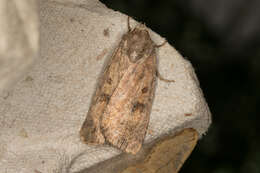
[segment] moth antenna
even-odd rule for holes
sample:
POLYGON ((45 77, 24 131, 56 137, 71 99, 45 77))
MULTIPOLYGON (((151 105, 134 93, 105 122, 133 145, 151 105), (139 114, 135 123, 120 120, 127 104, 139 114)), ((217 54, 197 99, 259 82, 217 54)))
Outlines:
POLYGON ((156 45, 154 46, 157 48, 164 46, 167 42, 167 40, 165 40, 162 44, 156 45))
POLYGON ((157 68, 156 71, 156 76, 161 80, 165 82, 175 82, 175 80, 171 80, 163 78, 161 74, 159 72, 157 68))
POLYGON ((128 32, 132 31, 131 30, 130 21, 130 16, 128 16, 127 24, 128 28, 128 32))

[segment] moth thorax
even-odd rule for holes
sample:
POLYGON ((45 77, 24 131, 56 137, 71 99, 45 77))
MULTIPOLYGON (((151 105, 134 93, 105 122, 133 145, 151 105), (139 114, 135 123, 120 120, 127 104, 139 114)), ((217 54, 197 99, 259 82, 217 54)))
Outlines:
POLYGON ((152 53, 153 49, 152 45, 151 44, 147 42, 143 42, 142 44, 136 43, 137 44, 132 44, 129 48, 127 52, 128 52, 129 57, 132 62, 135 62, 139 60, 140 59, 144 58, 148 56, 152 53))

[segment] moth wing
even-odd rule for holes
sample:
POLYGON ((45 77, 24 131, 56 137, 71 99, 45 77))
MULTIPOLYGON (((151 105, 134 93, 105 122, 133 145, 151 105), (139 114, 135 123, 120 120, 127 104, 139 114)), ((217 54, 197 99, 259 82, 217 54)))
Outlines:
POLYGON ((137 62, 130 65, 127 70, 122 77, 117 87, 113 93, 107 106, 102 117, 101 124, 101 128, 102 132, 105 137, 106 141, 120 149, 133 154, 137 153, 140 149, 142 145, 147 129, 149 123, 150 115, 151 108, 154 95, 155 88, 156 70, 156 58, 154 53, 148 57, 140 59, 141 60, 139 63, 137 62))
POLYGON ((113 92, 117 86, 119 82, 122 75, 127 68, 126 67, 128 66, 129 60, 122 56, 122 53, 120 48, 121 46, 122 48, 123 41, 119 44, 119 48, 116 49, 106 67, 103 73, 102 78, 100 78, 96 91, 92 99, 91 106, 89 110, 86 118, 81 128, 80 132, 80 136, 82 141, 88 144, 102 144, 106 141, 100 129, 100 120, 113 92))

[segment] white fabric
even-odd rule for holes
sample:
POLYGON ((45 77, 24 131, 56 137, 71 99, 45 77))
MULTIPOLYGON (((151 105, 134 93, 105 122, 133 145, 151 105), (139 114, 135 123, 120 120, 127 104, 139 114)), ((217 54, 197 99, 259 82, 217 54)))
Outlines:
MULTIPOLYGON (((31 19, 26 20, 32 27, 25 27, 23 23, 16 30, 29 37, 24 42, 24 37, 18 37, 9 34, 10 45, 24 43, 28 47, 22 47, 21 50, 31 48, 31 54, 21 54, 22 62, 18 59, 13 59, 12 63, 0 64, 0 85, 3 89, 0 94, 0 172, 15 173, 45 172, 52 173, 70 173, 82 170, 102 161, 107 160, 121 153, 116 149, 106 146, 89 146, 80 142, 79 135, 79 130, 85 118, 97 80, 106 62, 119 42, 123 33, 127 32, 127 16, 109 9, 99 2, 94 0, 82 1, 53 1, 39 0, 38 6, 40 27, 39 31, 30 29, 38 25, 36 8, 26 8, 31 19), (26 71, 19 68, 19 64, 32 64, 32 59, 37 53, 37 34, 40 30, 40 50, 38 59, 31 70, 29 65, 25 66, 29 72, 21 78, 26 71), (20 77, 19 79, 1 75, 6 69, 10 69, 12 73, 20 77), (8 80, 13 84, 11 88, 4 82, 8 80), (106 28, 109 35, 103 33, 106 28), (8 68, 15 66, 18 68, 8 68)), ((146 137, 145 144, 168 132, 190 127, 195 128, 201 135, 205 133, 211 122, 210 113, 199 86, 196 76, 190 63, 186 60, 170 45, 166 45, 158 49, 159 70, 163 77, 176 80, 176 83, 168 83, 158 80, 155 98, 153 105, 149 127, 149 132, 146 137), (192 113, 189 117, 184 115, 192 113)), ((28 1, 21 1, 15 4, 16 0, 8 7, 3 2, 7 3, 8 0, 0 2, 0 8, 6 12, 6 8, 13 8, 28 5, 28 1)), ((6 58, 10 60, 10 52, 4 50, 6 41, 0 40, 0 62, 6 58)), ((165 40, 155 33, 150 31, 152 39, 159 44, 165 40)), ((22 14, 16 13, 16 15, 5 16, 6 23, 16 20, 22 14)), ((1 23, 0 36, 8 34, 8 30, 3 30, 1 23)), ((9 46, 13 55, 20 51, 9 46)), ((135 21, 131 20, 131 27, 137 25, 135 21)), ((6 14, 0 10, 1 16, 6 14)))

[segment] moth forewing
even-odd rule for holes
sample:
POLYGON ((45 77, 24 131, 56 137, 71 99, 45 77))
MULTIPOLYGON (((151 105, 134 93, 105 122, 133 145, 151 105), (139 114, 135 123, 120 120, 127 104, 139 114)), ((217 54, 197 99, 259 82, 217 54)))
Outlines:
POLYGON ((155 50, 157 46, 151 39, 149 34, 144 25, 140 25, 131 30, 128 19, 129 31, 125 34, 124 34, 120 43, 113 54, 110 61, 106 67, 103 75, 100 80, 85 121, 80 132, 81 138, 85 143, 98 144, 108 143, 128 153, 136 154, 140 149, 144 140, 149 122, 151 109, 155 91, 156 74, 157 70, 156 52, 155 50))
POLYGON ((129 152, 134 154, 138 152, 143 142, 147 129, 149 121, 150 113, 154 94, 155 86, 155 78, 156 69, 154 69, 152 61, 156 59, 151 56, 142 63, 140 64, 132 64, 128 69, 128 71, 124 74, 117 87, 112 95, 104 113, 102 117, 101 127, 103 133, 105 137, 108 142, 124 151, 129 152))

